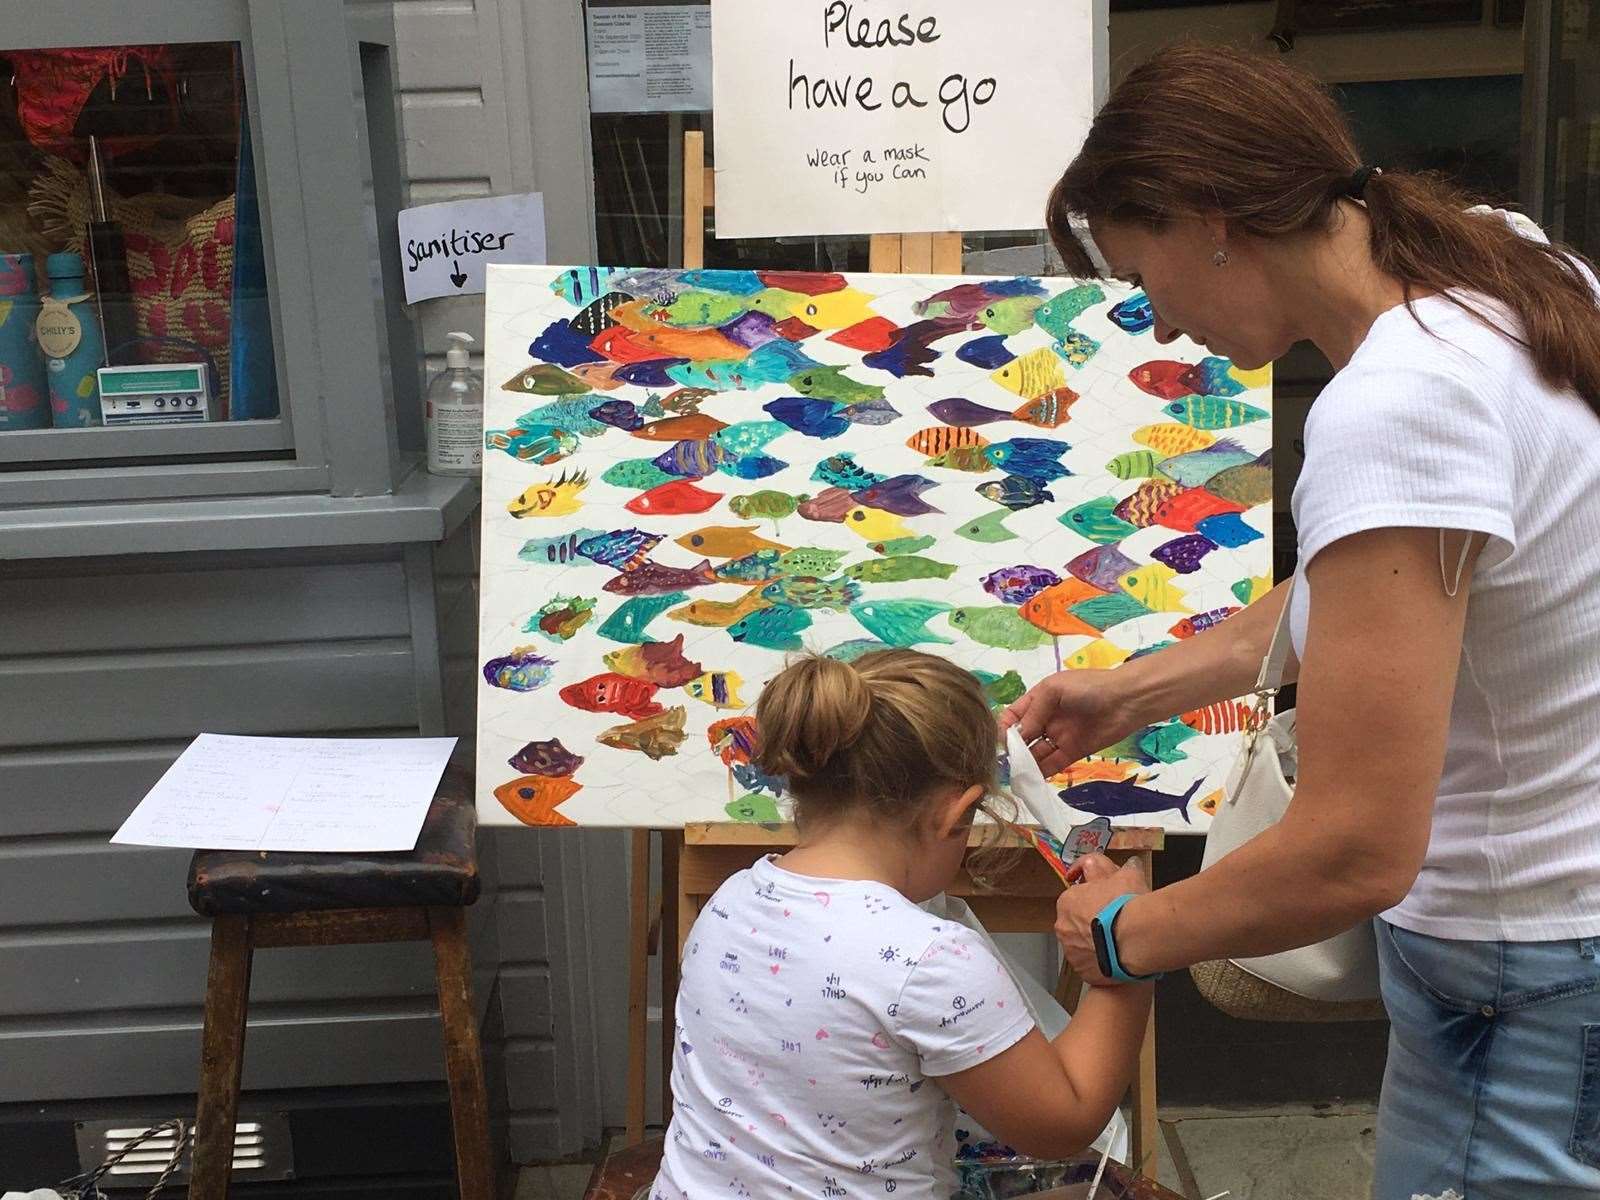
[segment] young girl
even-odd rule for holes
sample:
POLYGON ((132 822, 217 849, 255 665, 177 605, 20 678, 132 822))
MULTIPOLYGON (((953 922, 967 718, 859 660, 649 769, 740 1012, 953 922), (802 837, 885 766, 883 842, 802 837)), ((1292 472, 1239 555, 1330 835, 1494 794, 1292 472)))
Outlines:
MULTIPOLYGON (((956 879, 975 811, 996 786, 997 727, 975 676, 948 661, 913 650, 884 650, 847 663, 811 656, 791 664, 766 687, 757 708, 762 768, 788 781, 801 839, 796 849, 737 874, 719 889, 690 931, 677 1004, 673 1078, 674 1112, 652 1200, 884 1197, 900 1200, 948 1200, 955 1191, 955 1102, 1003 1141, 1035 1156, 1063 1156, 1083 1149, 1100 1133, 1130 1082, 1150 1003, 1149 986, 1097 989, 1084 998, 1068 1030, 1051 1043, 1041 1035, 1007 969, 970 930, 918 908, 956 879)), ((1145 890, 1137 866, 1124 869, 1128 891, 1145 890)), ((1088 867, 1091 878, 1115 870, 1099 858, 1088 867)))

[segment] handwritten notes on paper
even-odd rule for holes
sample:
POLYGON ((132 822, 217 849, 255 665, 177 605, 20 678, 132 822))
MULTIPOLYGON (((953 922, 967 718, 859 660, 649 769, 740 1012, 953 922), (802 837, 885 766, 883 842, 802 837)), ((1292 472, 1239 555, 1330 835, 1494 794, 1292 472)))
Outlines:
POLYGON ((118 844, 193 848, 345 852, 409 851, 413 849, 456 738, 381 739, 280 738, 201 734, 179 757, 111 839, 118 844))
POLYGON ((488 263, 538 264, 546 261, 545 219, 542 193, 527 193, 442 202, 403 210, 397 216, 407 304, 450 295, 482 294, 485 289, 485 268, 488 263))
POLYGON ((717 236, 725 237, 1039 228, 1049 188, 1081 144, 1094 110, 1092 0, 913 0, 911 7, 870 5, 860 0, 743 0, 712 6, 717 236))

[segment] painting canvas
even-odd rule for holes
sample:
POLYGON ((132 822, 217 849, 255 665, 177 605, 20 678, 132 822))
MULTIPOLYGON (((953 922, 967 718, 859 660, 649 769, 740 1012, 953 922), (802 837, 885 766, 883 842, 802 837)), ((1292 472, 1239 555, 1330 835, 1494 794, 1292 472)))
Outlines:
MULTIPOLYGON (((674 827, 693 821, 778 821, 787 813, 782 785, 754 762, 754 708, 764 682, 802 648, 848 659, 885 645, 917 647, 953 659, 976 673, 997 710, 1054 670, 1112 667, 1224 621, 1271 586, 1270 381, 1188 343, 1157 344, 1147 298, 1119 285, 1056 279, 491 266, 488 285, 478 764, 480 816, 488 824, 674 827)), ((1245 707, 1228 702, 1143 729, 1056 777, 1073 816, 1201 832, 1238 745, 1245 707)))

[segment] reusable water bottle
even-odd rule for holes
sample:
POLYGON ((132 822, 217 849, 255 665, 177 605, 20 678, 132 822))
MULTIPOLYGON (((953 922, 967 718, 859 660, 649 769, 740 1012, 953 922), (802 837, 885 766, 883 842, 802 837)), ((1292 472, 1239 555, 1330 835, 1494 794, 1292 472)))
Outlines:
POLYGON ((40 305, 36 289, 32 254, 23 253, 0 253, 0 431, 48 428, 50 424, 49 396, 44 362, 37 348, 35 327, 40 305))
POLYGON ((48 375, 52 424, 59 429, 102 425, 96 372, 104 363, 103 336, 86 287, 86 270, 82 257, 72 252, 51 253, 46 265, 52 293, 42 301, 36 328, 48 375))

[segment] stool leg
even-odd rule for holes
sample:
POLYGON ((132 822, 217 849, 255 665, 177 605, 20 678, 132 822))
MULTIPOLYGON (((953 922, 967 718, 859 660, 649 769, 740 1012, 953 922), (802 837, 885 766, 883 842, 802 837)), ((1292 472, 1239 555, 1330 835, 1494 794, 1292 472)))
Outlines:
POLYGON ((225 1200, 229 1183, 244 1046, 250 977, 253 954, 249 916, 225 915, 213 919, 191 1175, 188 1193, 190 1200, 225 1200))
POLYGON ((447 1077, 450 1092, 459 1200, 494 1200, 495 1191, 488 1125, 487 1100, 482 1057, 472 1000, 470 955, 465 932, 464 910, 458 907, 433 907, 427 911, 435 957, 437 988, 443 1029, 447 1077))

